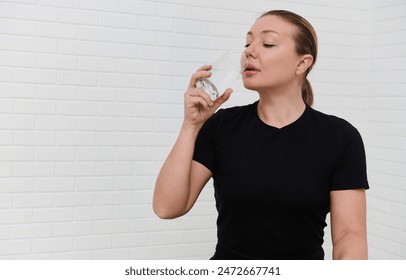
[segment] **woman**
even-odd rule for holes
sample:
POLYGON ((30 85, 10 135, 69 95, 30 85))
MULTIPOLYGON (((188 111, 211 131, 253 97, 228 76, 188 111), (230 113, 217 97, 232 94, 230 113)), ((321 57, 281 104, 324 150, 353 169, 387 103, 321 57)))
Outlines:
POLYGON ((367 259, 366 216, 366 204, 365 191, 368 187, 364 147, 360 134, 352 125, 342 119, 321 113, 311 108, 313 97, 311 87, 306 77, 317 59, 317 39, 314 29, 305 19, 289 11, 276 10, 265 13, 257 20, 247 34, 245 54, 249 62, 242 75, 244 86, 259 93, 259 100, 253 104, 216 111, 230 96, 233 90, 227 89, 214 103, 203 90, 196 87, 196 81, 210 76, 211 66, 202 66, 192 77, 184 97, 185 115, 178 139, 161 169, 157 179, 154 195, 153 207, 158 216, 166 219, 180 217, 191 209, 205 184, 213 176, 218 217, 218 241, 213 259, 324 259, 324 252, 322 248, 326 215, 330 212, 334 259, 367 259))

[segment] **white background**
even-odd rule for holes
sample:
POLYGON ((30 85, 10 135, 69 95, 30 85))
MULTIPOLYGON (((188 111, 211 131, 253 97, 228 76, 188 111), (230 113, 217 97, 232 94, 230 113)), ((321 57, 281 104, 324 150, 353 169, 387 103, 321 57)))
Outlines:
MULTIPOLYGON (((160 167, 176 138, 183 115, 183 93, 192 72, 201 65, 213 61, 225 48, 243 48, 246 33, 259 15, 271 9, 289 9, 302 15, 314 25, 319 35, 319 58, 310 76, 315 92, 315 109, 347 119, 360 130, 366 146, 370 187, 368 191, 368 229, 370 259, 406 259, 406 0, 342 0, 271 1, 261 0, 239 1, 197 1, 175 0, 146 1, 132 0, 0 0, 0 259, 207 259, 212 255, 216 241, 215 210, 212 184, 208 184, 192 211, 185 217, 170 221, 160 220, 154 216, 151 206, 152 193, 156 176, 160 167)), ((256 100, 257 95, 244 89, 237 82, 234 94, 226 106, 245 104, 256 100)), ((331 258, 330 230, 326 228, 326 258, 331 258)))

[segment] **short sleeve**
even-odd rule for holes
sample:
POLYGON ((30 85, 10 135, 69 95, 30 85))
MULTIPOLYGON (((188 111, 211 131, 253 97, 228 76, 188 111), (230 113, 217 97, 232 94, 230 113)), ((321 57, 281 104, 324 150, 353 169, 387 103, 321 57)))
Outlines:
POLYGON ((369 189, 369 186, 367 178, 367 173, 365 149, 362 138, 358 130, 349 123, 345 123, 342 128, 338 160, 335 170, 333 172, 331 180, 331 190, 361 189, 359 188, 369 189))
POLYGON ((216 159, 215 152, 215 135, 217 124, 217 122, 222 110, 220 110, 209 118, 204 124, 201 129, 198 135, 195 145, 193 160, 197 161, 209 169, 213 173, 214 173, 216 162, 215 157, 216 159))

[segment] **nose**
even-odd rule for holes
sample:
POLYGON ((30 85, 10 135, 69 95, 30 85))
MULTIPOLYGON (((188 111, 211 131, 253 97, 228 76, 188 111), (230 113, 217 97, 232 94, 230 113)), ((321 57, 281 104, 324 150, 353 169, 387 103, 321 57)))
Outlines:
POLYGON ((249 44, 249 46, 245 48, 244 53, 244 54, 247 58, 251 57, 255 57, 255 50, 254 43, 250 43, 252 44, 249 44))

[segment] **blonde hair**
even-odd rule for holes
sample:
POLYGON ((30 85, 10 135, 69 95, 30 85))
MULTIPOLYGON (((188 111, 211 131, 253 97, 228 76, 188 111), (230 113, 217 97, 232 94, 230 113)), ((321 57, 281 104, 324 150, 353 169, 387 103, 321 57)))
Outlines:
POLYGON ((313 90, 309 81, 307 78, 308 73, 310 72, 317 59, 317 35, 312 25, 305 19, 299 15, 289 11, 283 10, 272 10, 263 14, 258 18, 261 18, 270 15, 278 16, 296 26, 298 30, 294 38, 296 47, 296 52, 301 55, 310 54, 313 58, 313 62, 311 66, 307 69, 305 74, 304 79, 302 86, 302 99, 307 105, 312 106, 314 98, 313 97, 313 90))

